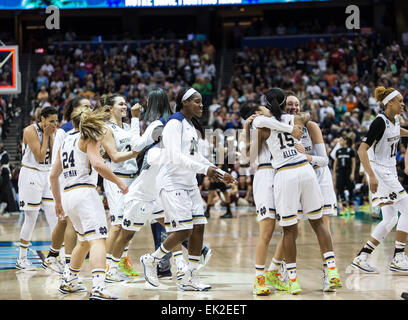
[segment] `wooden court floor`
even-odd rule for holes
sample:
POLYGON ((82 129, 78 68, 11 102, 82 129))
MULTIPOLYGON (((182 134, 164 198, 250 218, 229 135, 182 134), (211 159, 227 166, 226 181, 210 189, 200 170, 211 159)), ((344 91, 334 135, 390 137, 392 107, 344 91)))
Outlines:
MULTIPOLYGON (((304 292, 296 296, 273 291, 270 296, 262 297, 253 296, 252 289, 254 273, 255 248, 259 232, 253 209, 241 208, 233 209, 234 219, 219 219, 222 211, 213 211, 206 227, 205 243, 213 249, 213 255, 209 263, 200 273, 204 283, 212 284, 212 290, 200 293, 178 291, 175 280, 163 281, 159 290, 146 290, 139 258, 142 254, 153 251, 154 247, 150 227, 146 227, 136 234, 130 245, 129 256, 133 261, 136 269, 141 275, 132 283, 108 284, 109 289, 125 300, 274 300, 400 300, 401 291, 408 291, 408 275, 395 274, 388 270, 387 266, 393 255, 395 231, 392 232, 373 254, 372 260, 382 273, 375 275, 369 275, 352 272, 348 273, 347 267, 368 238, 372 229, 379 220, 371 218, 369 214, 358 213, 352 216, 330 218, 337 264, 342 278, 343 288, 334 293, 322 293, 322 277, 320 253, 316 238, 308 222, 302 221, 299 226, 297 271, 299 280, 304 292)), ((19 271, 13 267, 18 251, 18 244, 20 228, 17 224, 18 216, 12 216, 8 218, 0 218, 0 300, 72 300, 88 299, 89 293, 65 295, 58 292, 60 277, 56 274, 39 267, 36 271, 27 272, 19 271)), ((40 214, 32 240, 33 245, 28 256, 39 266, 41 255, 46 255, 50 242, 50 232, 44 218, 40 214)), ((89 263, 85 262, 80 275, 85 286, 90 289, 91 283, 89 263)), ((279 226, 273 235, 266 265, 269 265, 275 246, 281 235, 279 226)), ((174 264, 172 268, 175 274, 174 264)))

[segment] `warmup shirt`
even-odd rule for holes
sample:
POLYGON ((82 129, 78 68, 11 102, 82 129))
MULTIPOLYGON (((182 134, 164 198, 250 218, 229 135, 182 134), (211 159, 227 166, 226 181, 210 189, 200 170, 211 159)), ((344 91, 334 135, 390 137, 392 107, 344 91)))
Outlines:
POLYGON ((346 148, 341 148, 336 151, 337 164, 336 171, 336 175, 341 177, 348 178, 352 172, 351 173, 352 167, 352 158, 355 158, 355 152, 352 148, 348 147, 346 148))
POLYGON ((164 162, 159 171, 157 178, 159 189, 172 190, 181 189, 190 190, 198 187, 196 176, 197 173, 206 175, 209 167, 214 165, 198 152, 198 136, 194 125, 188 120, 184 116, 180 111, 171 116, 163 131, 163 138, 164 152, 162 158, 164 162))

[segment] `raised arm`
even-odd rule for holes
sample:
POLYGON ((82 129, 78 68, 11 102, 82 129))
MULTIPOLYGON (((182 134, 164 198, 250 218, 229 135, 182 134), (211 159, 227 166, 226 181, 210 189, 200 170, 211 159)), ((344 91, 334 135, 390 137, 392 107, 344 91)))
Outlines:
POLYGON ((43 139, 41 143, 40 142, 38 135, 34 127, 33 126, 29 126, 24 130, 23 139, 24 143, 28 145, 30 149, 33 153, 36 159, 39 163, 43 163, 45 160, 47 155, 47 151, 49 144, 49 138, 51 134, 45 131, 44 132, 43 139))
POLYGON ((123 152, 119 152, 117 149, 112 130, 111 128, 108 128, 108 130, 102 141, 102 145, 105 150, 108 154, 113 163, 119 163, 130 159, 136 157, 138 153, 133 151, 130 151, 130 144, 129 147, 129 151, 123 152))
POLYGON ((316 151, 316 155, 311 156, 311 164, 314 166, 324 167, 328 165, 329 161, 326 150, 325 144, 323 138, 322 133, 319 127, 316 123, 312 121, 308 121, 306 124, 306 127, 308 131, 312 141, 314 150, 316 151))

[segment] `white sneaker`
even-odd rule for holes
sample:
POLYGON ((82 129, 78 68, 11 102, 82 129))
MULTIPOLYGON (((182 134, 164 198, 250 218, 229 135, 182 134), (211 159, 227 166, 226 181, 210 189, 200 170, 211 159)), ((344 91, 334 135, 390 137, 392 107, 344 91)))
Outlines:
POLYGON ((205 267, 208 263, 212 255, 212 249, 208 248, 203 254, 201 254, 198 267, 197 271, 205 267))
POLYGON ((30 271, 35 271, 37 268, 34 266, 32 264, 27 258, 22 258, 24 259, 18 259, 16 263, 16 268, 21 270, 30 271))
POLYGON ((353 267, 366 273, 370 273, 375 274, 379 273, 379 270, 374 266, 370 263, 369 255, 367 254, 361 254, 354 258, 354 259, 351 265, 353 267))
POLYGON ((64 265, 59 258, 55 257, 48 257, 46 258, 45 258, 42 264, 42 267, 45 269, 49 268, 50 269, 59 274, 63 274, 64 272, 64 265))
POLYGON ((144 269, 144 276, 146 281, 150 284, 155 287, 159 287, 160 283, 157 276, 157 267, 160 261, 160 259, 158 259, 154 258, 151 254, 146 254, 140 257, 140 261, 144 269))
POLYGON ((282 261, 281 265, 280 263, 280 273, 279 271, 280 276, 278 276, 280 280, 286 284, 289 284, 289 279, 286 265, 285 261, 282 261))
POLYGON ((408 271, 408 261, 406 256, 405 253, 398 253, 398 255, 397 253, 391 262, 390 261, 389 269, 392 271, 403 273, 407 273, 408 271))
POLYGON ((115 300, 119 299, 119 296, 115 295, 108 290, 107 291, 106 287, 95 287, 97 288, 93 288, 90 295, 89 300, 115 300))
POLYGON ((184 259, 180 259, 179 261, 176 261, 177 271, 176 275, 178 283, 183 277, 184 277, 186 272, 187 272, 188 268, 188 264, 187 263, 184 259))
POLYGON ((123 282, 124 280, 121 276, 117 268, 110 268, 106 274, 105 281, 105 282, 110 283, 114 283, 123 282))
POLYGON ((323 270, 323 292, 336 292, 336 289, 334 289, 330 288, 331 285, 328 276, 328 272, 326 268, 324 269, 323 270))
POLYGON ((200 282, 200 280, 198 276, 197 270, 192 270, 188 269, 186 273, 182 280, 179 283, 179 289, 183 291, 207 291, 211 289, 211 285, 207 285, 200 282))
POLYGON ((68 282, 64 279, 62 279, 61 284, 59 288, 59 291, 64 294, 66 294, 80 292, 86 291, 86 287, 79 284, 78 282, 78 278, 76 278, 68 282))

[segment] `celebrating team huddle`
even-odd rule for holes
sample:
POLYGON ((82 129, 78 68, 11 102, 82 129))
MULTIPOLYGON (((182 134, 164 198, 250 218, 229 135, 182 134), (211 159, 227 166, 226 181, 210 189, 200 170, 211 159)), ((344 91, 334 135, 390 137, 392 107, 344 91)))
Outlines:
MULTIPOLYGON (((238 183, 233 177, 206 159, 198 150, 198 140, 204 137, 204 131, 198 120, 204 114, 201 94, 193 88, 184 88, 177 94, 175 114, 171 109, 165 91, 159 88, 150 91, 145 108, 138 104, 131 108, 131 126, 121 121, 128 113, 125 97, 116 94, 103 97, 94 109, 86 98, 75 98, 67 104, 64 116, 67 123, 57 130, 57 111, 51 107, 42 108, 39 121, 25 129, 23 140, 25 146, 19 182, 20 194, 20 209, 24 210, 25 218, 20 235, 20 253, 15 267, 24 270, 34 269, 26 255, 40 207, 44 210, 52 235, 52 242, 48 256, 42 265, 63 275, 58 290, 64 294, 86 291, 78 275, 88 252, 92 274, 92 287, 89 299, 111 300, 120 298, 106 288, 105 283, 120 283, 138 276, 126 254, 134 236, 143 226, 158 222, 165 228, 167 236, 155 250, 139 257, 147 287, 160 288, 158 268, 172 253, 177 267, 177 284, 180 291, 205 291, 211 289, 211 285, 202 282, 198 272, 208 261, 211 251, 203 242, 207 220, 201 194, 197 182, 197 174, 206 175, 212 180, 230 184, 238 183), (102 177, 112 220, 108 224, 103 204, 97 191, 98 175, 102 177), (142 115, 148 126, 141 135, 139 119, 142 115), (182 246, 188 249, 188 261, 184 260, 182 246)), ((265 106, 243 106, 240 111, 244 122, 243 143, 239 146, 240 152, 254 170, 253 193, 259 227, 259 235, 255 256, 255 279, 252 290, 255 295, 269 295, 272 288, 298 295, 302 290, 296 271, 296 243, 299 222, 308 220, 318 240, 323 266, 323 292, 333 292, 342 287, 331 236, 329 217, 337 214, 337 201, 327 154, 321 130, 308 113, 301 112, 299 99, 292 93, 273 87, 264 93, 265 106), (283 235, 276 246, 270 266, 265 268, 267 255, 276 221, 283 230, 283 235)), ((373 205, 382 205, 383 221, 374 230, 372 236, 350 266, 365 272, 379 272, 369 261, 369 255, 397 224, 395 256, 389 268, 397 272, 408 272, 408 265, 404 251, 408 227, 407 196, 396 175, 395 164, 396 146, 401 136, 408 136, 408 131, 399 127, 399 118, 403 104, 401 95, 397 90, 381 88, 376 89, 376 97, 384 107, 384 113, 379 114, 373 123, 358 152, 370 183, 373 205)))

